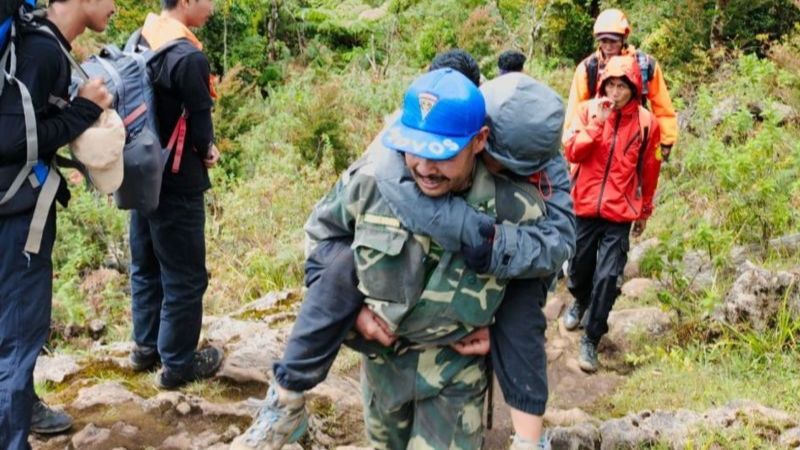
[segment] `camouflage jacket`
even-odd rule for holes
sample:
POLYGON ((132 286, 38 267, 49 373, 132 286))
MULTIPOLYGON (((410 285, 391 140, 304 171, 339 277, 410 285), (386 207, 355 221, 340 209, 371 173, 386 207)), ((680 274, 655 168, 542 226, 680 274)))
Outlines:
MULTIPOLYGON (((503 296, 507 281, 490 275, 477 274, 467 268, 460 254, 443 251, 434 245, 429 237, 412 233, 403 227, 377 188, 374 163, 368 154, 348 168, 334 187, 315 207, 305 226, 310 245, 326 239, 352 237, 360 290, 365 294, 367 305, 386 322, 397 335, 412 343, 427 346, 445 345, 457 341, 476 328, 490 324, 503 296)), ((545 206, 538 191, 529 183, 515 181, 500 175, 492 175, 479 161, 474 171, 472 185, 464 198, 470 205, 505 222, 524 224, 533 223, 541 216, 545 206)))

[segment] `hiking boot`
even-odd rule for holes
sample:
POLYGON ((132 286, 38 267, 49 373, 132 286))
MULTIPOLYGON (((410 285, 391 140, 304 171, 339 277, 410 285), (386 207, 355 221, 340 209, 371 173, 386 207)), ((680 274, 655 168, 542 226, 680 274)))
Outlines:
POLYGON ((585 315, 585 308, 582 308, 577 300, 574 300, 566 312, 563 319, 563 323, 566 330, 571 331, 576 329, 582 325, 582 320, 585 315))
POLYGON ((45 404, 41 399, 37 398, 33 405, 30 431, 35 433, 48 435, 61 433, 71 428, 73 424, 73 420, 71 416, 60 410, 54 409, 45 404))
POLYGON ((134 372, 144 372, 153 369, 160 361, 160 356, 156 348, 152 347, 135 345, 129 356, 129 361, 134 372))
POLYGON ((515 434, 513 437, 512 443, 509 450, 551 450, 550 440, 546 433, 543 433, 538 442, 535 442, 529 439, 519 436, 515 434))
POLYGON ((280 399, 274 383, 269 389, 264 403, 258 412, 251 426, 240 436, 231 443, 230 450, 279 450, 285 445, 298 441, 307 430, 308 421, 303 394, 299 392, 288 391, 285 399, 280 399))
POLYGON ((198 351, 195 351, 193 359, 190 373, 186 374, 182 374, 164 367, 155 374, 155 384, 159 389, 172 390, 178 389, 188 383, 212 377, 220 368, 223 358, 223 351, 215 347, 208 347, 198 351))
POLYGON ((587 337, 583 336, 581 340, 579 352, 579 368, 588 373, 593 373, 597 371, 599 366, 597 347, 597 343, 593 342, 587 337))

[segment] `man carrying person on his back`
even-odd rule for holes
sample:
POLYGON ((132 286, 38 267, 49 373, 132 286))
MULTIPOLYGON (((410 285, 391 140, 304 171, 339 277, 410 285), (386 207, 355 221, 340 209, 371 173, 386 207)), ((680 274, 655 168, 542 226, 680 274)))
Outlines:
MULTIPOLYGON (((673 107, 660 65, 653 57, 635 48, 627 42, 632 29, 624 13, 617 9, 607 9, 599 14, 594 25, 593 34, 599 45, 597 51, 585 59, 576 67, 566 108, 565 131, 572 127, 577 119, 575 114, 580 103, 599 95, 599 84, 609 58, 618 55, 630 55, 637 60, 643 82, 640 101, 654 113, 661 130, 660 151, 664 161, 668 161, 673 146, 676 141, 678 129, 676 112, 673 107)), ((571 314, 578 313, 572 309, 571 314)))
MULTIPOLYGON (((71 76, 70 62, 64 52, 71 49, 71 43, 88 28, 97 32, 103 32, 115 10, 114 0, 52 0, 44 16, 38 11, 36 17, 26 14, 23 20, 17 20, 18 36, 14 43, 16 60, 16 78, 20 84, 12 84, 3 77, 3 90, 0 96, 0 134, 4 137, 0 145, 0 226, 0 316, 0 448, 10 450, 29 449, 28 438, 33 410, 38 413, 37 424, 48 431, 70 425, 69 417, 49 409, 34 395, 32 370, 49 333, 52 298, 52 253, 56 230, 55 204, 46 200, 51 193, 64 206, 69 199, 69 192, 61 176, 51 163, 58 149, 77 138, 99 118, 103 109, 110 107, 113 100, 101 80, 91 80, 80 87, 76 97, 70 102, 68 92, 71 76), (25 183, 37 184, 36 191, 24 186, 14 195, 4 198, 24 164, 31 149, 38 154, 39 163, 25 183), (27 134, 21 84, 29 93, 35 117, 35 133, 27 134)), ((4 75, 10 70, 13 59, 2 59, 4 75)))
MULTIPOLYGON (((579 364, 581 369, 590 373, 598 370, 597 346, 601 337, 608 331, 608 316, 619 293, 629 245, 629 233, 638 236, 644 231, 648 219, 653 211, 653 201, 658 181, 661 159, 657 152, 660 136, 660 125, 652 113, 641 106, 640 99, 642 87, 641 74, 634 58, 630 55, 613 57, 608 60, 599 88, 601 97, 583 103, 579 106, 573 126, 564 136, 566 158, 573 166, 573 187, 572 192, 577 218, 576 256, 570 261, 568 286, 579 311, 586 311, 585 330, 579 353, 579 364)), ((565 324, 580 320, 567 315, 565 324)))
POLYGON ((160 15, 149 14, 142 29, 140 44, 155 50, 175 40, 179 42, 152 60, 148 67, 154 74, 154 91, 161 145, 173 144, 164 171, 158 210, 146 216, 135 210, 131 212, 130 228, 133 335, 136 345, 129 358, 135 371, 148 371, 160 362, 163 368, 156 374, 155 383, 160 389, 177 389, 189 382, 210 377, 219 369, 223 357, 222 350, 213 347, 197 350, 201 328, 203 309, 203 296, 208 284, 208 276, 205 264, 205 226, 204 193, 210 186, 208 169, 215 166, 220 155, 215 145, 211 113, 214 91, 210 79, 210 66, 201 44, 189 27, 203 27, 213 12, 213 0, 162 0, 163 9, 160 15))
MULTIPOLYGON (((301 434, 304 417, 302 392, 322 381, 346 332, 351 328, 356 317, 348 318, 352 305, 360 309, 364 295, 358 291, 352 252, 347 242, 325 240, 309 256, 306 267, 308 291, 282 360, 274 365, 276 379, 267 397, 267 402, 249 431, 234 443, 233 449, 276 449, 301 434)), ((500 128, 509 125, 511 118, 516 117, 515 108, 538 104, 541 114, 531 116, 532 128, 540 131, 535 138, 511 132, 493 141, 492 152, 500 161, 485 155, 483 160, 493 162, 494 170, 504 170, 501 164, 526 174, 541 171, 548 180, 547 217, 522 231, 507 222, 498 232, 498 242, 508 243, 507 233, 511 232, 520 249, 513 258, 503 257, 505 247, 481 244, 481 251, 473 250, 466 264, 486 265, 482 270, 501 259, 511 267, 494 268, 501 273, 528 273, 533 277, 551 274, 572 249, 572 214, 563 159, 558 154, 558 144, 548 145, 549 129, 558 136, 563 118, 560 99, 550 90, 530 79, 510 79, 488 83, 490 103, 488 108, 500 128), (537 243, 531 249, 520 243, 529 239, 537 243), (498 250, 502 257, 489 260, 494 250, 498 250)), ((540 307, 546 297, 546 282, 534 278, 511 282, 491 333, 494 361, 503 391, 512 407, 512 418, 516 432, 515 443, 520 449, 526 440, 536 447, 541 431, 541 419, 547 395, 543 341, 535 331, 545 327, 540 307), (519 392, 511 378, 530 386, 525 392, 519 392)), ((422 194, 411 179, 403 176, 405 164, 401 155, 380 145, 379 137, 370 147, 368 154, 374 161, 378 188, 405 226, 412 215, 415 230, 444 245, 445 249, 458 252, 474 231, 476 243, 485 241, 478 231, 484 215, 472 209, 458 196, 433 199, 422 194)), ((474 59, 463 50, 451 50, 436 57, 431 67, 455 67, 477 84, 480 74, 474 59)), ((357 328, 368 338, 391 344, 372 316, 362 314, 357 328)))

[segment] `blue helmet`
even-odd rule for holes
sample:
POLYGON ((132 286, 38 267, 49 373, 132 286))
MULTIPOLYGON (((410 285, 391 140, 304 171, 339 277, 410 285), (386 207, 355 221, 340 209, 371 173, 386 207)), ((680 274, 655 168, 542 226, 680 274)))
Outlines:
POLYGON ((402 152, 407 152, 426 159, 437 160, 446 160, 454 157, 465 147, 484 125, 486 113, 485 101, 479 89, 466 77, 453 69, 445 68, 426 73, 415 80, 405 94, 402 116, 382 136, 383 146, 402 152))

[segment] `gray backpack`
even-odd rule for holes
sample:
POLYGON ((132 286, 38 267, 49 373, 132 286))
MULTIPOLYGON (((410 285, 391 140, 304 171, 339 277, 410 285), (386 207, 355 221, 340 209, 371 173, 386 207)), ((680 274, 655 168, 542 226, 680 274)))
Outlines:
POLYGON ((141 29, 133 33, 128 40, 123 50, 114 45, 106 45, 100 53, 87 59, 81 66, 90 78, 103 78, 108 89, 115 97, 115 108, 125 124, 127 136, 126 143, 123 151, 124 173, 122 185, 114 194, 116 204, 119 209, 134 209, 146 215, 158 208, 163 171, 173 142, 164 149, 160 142, 157 123, 151 74, 148 68, 148 62, 178 44, 180 40, 173 41, 154 51, 145 46, 139 44, 141 37, 141 29))

